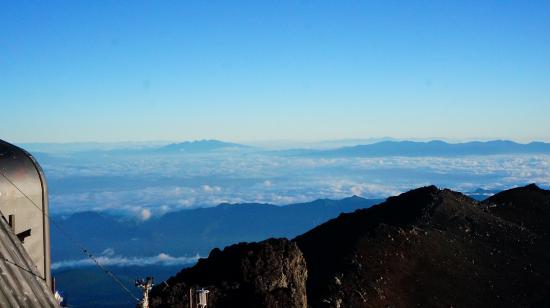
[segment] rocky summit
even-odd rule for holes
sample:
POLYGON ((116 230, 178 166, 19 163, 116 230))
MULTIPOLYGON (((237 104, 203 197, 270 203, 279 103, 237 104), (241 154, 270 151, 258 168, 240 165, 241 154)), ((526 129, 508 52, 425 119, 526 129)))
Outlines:
POLYGON ((186 269, 153 290, 152 305, 158 307, 188 307, 188 290, 192 287, 204 287, 210 290, 209 307, 474 307, 550 307, 550 243, 548 222, 550 218, 550 192, 533 185, 500 192, 481 203, 460 193, 432 186, 416 189, 389 199, 378 205, 339 216, 290 241, 283 239, 272 239, 259 243, 239 244, 220 250, 215 248, 207 259, 202 259, 194 267, 186 269))

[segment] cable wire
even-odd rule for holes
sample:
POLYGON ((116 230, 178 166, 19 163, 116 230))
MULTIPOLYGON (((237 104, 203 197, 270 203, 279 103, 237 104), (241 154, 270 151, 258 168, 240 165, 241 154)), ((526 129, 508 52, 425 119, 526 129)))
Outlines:
POLYGON ((13 186, 43 214, 49 221, 53 225, 68 239, 75 245, 90 259, 94 262, 96 266, 106 274, 126 292, 126 293, 139 303, 140 301, 120 280, 116 277, 114 273, 109 270, 98 261, 85 246, 78 241, 71 235, 66 231, 54 220, 47 214, 26 194, 13 182, 0 170, 0 175, 5 179, 13 186))
POLYGON ((24 271, 29 273, 38 278, 42 279, 44 278, 38 275, 30 269, 18 264, 15 262, 8 259, 1 255, 0 254, 0 258, 4 260, 5 262, 15 266, 24 271))

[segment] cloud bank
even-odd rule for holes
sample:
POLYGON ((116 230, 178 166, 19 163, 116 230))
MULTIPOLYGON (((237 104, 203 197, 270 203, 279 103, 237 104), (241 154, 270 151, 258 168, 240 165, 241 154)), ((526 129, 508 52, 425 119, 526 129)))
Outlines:
POLYGON ((544 187, 550 187, 550 155, 508 155, 445 157, 322 158, 302 157, 283 157, 267 153, 243 154, 228 154, 181 156, 118 157, 100 156, 93 160, 75 157, 65 160, 60 159, 44 166, 50 188, 50 209, 52 213, 68 213, 87 210, 100 211, 116 211, 130 215, 139 220, 144 221, 169 212, 183 209, 214 206, 221 203, 259 202, 279 205, 310 201, 320 198, 338 199, 356 195, 368 198, 383 198, 403 192, 416 187, 432 184, 465 192, 480 188, 492 190, 499 190, 534 182, 544 187))
MULTIPOLYGON (((159 255, 147 257, 134 257, 112 256, 103 255, 96 258, 101 265, 108 266, 137 266, 160 265, 166 266, 191 264, 197 262, 200 257, 198 254, 191 257, 174 257, 164 253, 157 254, 159 255)), ((52 270, 53 270, 91 266, 95 265, 91 259, 81 259, 77 260, 67 260, 53 263, 51 266, 52 270)))

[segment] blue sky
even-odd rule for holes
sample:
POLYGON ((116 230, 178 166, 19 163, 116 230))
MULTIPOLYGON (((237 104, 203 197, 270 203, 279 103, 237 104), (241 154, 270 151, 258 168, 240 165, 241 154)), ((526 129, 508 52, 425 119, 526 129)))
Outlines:
POLYGON ((273 140, 313 140, 373 137, 471 139, 503 138, 524 141, 550 139, 550 1, 245 1, 0 1, 0 138, 15 142, 33 142, 178 140, 212 138, 236 141, 273 140))

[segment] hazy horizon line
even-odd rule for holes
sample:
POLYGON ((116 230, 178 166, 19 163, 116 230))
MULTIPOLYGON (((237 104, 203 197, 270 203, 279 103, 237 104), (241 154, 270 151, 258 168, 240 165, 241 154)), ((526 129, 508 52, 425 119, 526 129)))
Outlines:
POLYGON ((396 137, 386 136, 384 137, 369 137, 316 139, 295 139, 289 138, 267 139, 240 140, 220 138, 193 138, 171 139, 131 140, 81 140, 59 141, 15 141, 2 139, 8 142, 16 144, 24 144, 35 145, 42 144, 61 145, 94 144, 119 145, 128 144, 141 144, 145 145, 178 143, 204 141, 218 141, 230 143, 249 144, 289 143, 300 144, 332 143, 343 142, 364 142, 375 143, 383 141, 410 141, 419 142, 442 141, 449 143, 483 142, 494 141, 509 141, 526 144, 534 142, 550 142, 550 137, 544 138, 534 138, 524 139, 500 137, 475 137, 471 138, 467 137, 463 138, 443 137, 396 137))

